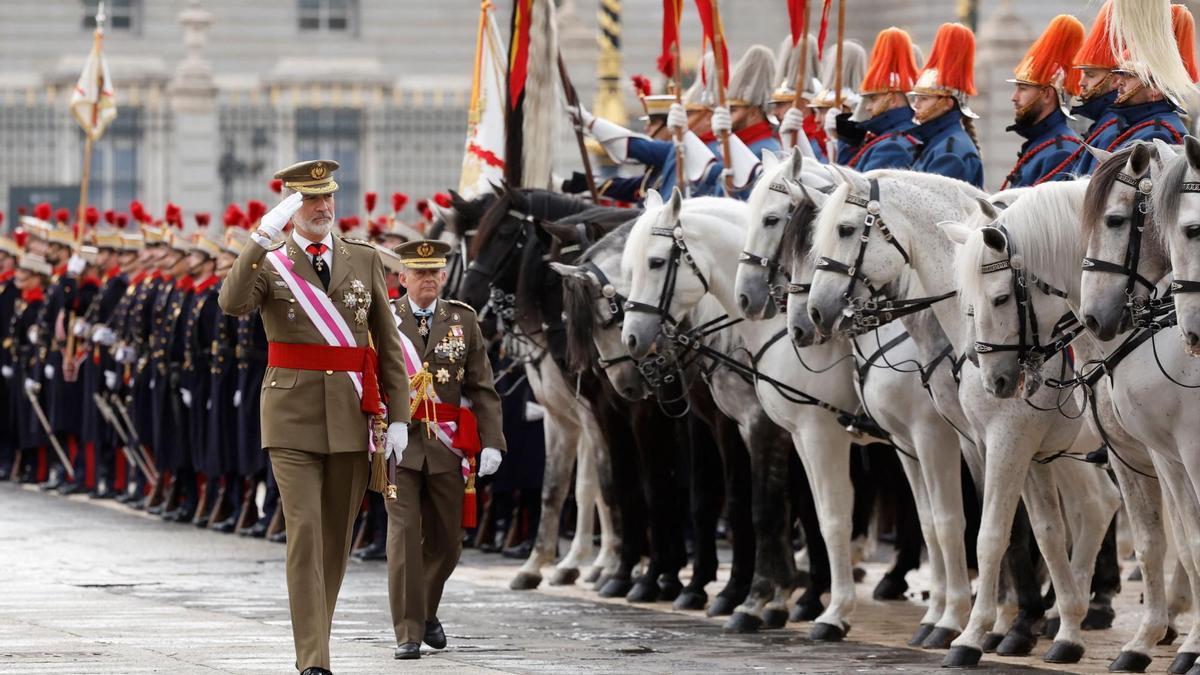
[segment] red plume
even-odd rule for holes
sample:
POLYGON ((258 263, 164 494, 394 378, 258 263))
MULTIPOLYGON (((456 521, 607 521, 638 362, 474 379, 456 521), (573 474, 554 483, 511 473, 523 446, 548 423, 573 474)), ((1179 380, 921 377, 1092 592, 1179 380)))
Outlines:
POLYGON ((116 213, 113 209, 109 209, 104 212, 104 218, 106 223, 111 225, 115 224, 116 218, 116 213))
POLYGON ((164 220, 169 224, 181 229, 183 224, 182 219, 182 211, 180 207, 174 203, 168 202, 165 213, 164 220))
POLYGON ((377 193, 372 191, 364 193, 364 202, 365 208, 368 214, 372 213, 376 205, 377 199, 377 193))
POLYGON ((268 211, 265 203, 259 200, 251 200, 247 202, 246 214, 251 223, 256 222, 268 211))
POLYGON ((26 207, 24 206, 19 206, 17 210, 18 214, 18 216, 23 216, 27 215, 28 211, 26 207))
POLYGON ((441 208, 450 208, 452 204, 452 200, 449 194, 445 193, 436 193, 433 198, 434 202, 441 208))
POLYGON ((428 203, 429 203, 427 199, 421 199, 416 202, 415 206, 418 212, 424 217, 428 218, 427 214, 429 211, 428 203))
POLYGON ((95 227, 98 223, 100 218, 100 214, 97 208, 93 206, 89 206, 85 211, 85 221, 88 226, 95 227))
POLYGON ((378 237, 383 234, 386 224, 386 220, 382 219, 372 221, 369 230, 369 235, 373 238, 378 237))
POLYGON ((392 201, 392 207, 394 212, 399 212, 403 210, 409 200, 408 195, 400 192, 394 192, 391 197, 392 201))
POLYGON ((13 237, 18 247, 24 249, 29 236, 27 231, 25 229, 18 227, 13 231, 13 237))
POLYGON ((283 183, 281 179, 273 179, 269 181, 269 186, 272 192, 277 193, 277 194, 282 192, 282 185, 283 183))
POLYGON ((128 222, 128 216, 123 213, 115 213, 115 224, 117 228, 123 229, 127 226, 128 222))
POLYGON ((136 222, 145 222, 146 220, 144 207, 141 202, 137 200, 132 200, 129 206, 130 215, 136 222))
POLYGON ((36 205, 34 211, 34 217, 35 217, 41 220, 48 221, 52 215, 52 207, 48 202, 43 202, 36 205))
POLYGON ((199 212, 194 215, 197 225, 201 227, 206 227, 210 222, 211 217, 210 213, 206 212, 199 212))
POLYGON ((55 215, 55 220, 59 223, 65 224, 71 220, 70 216, 70 212, 66 207, 61 207, 56 210, 55 215))
POLYGON ((650 80, 646 77, 639 74, 632 75, 632 81, 635 92, 639 97, 643 97, 651 95, 652 88, 650 80))

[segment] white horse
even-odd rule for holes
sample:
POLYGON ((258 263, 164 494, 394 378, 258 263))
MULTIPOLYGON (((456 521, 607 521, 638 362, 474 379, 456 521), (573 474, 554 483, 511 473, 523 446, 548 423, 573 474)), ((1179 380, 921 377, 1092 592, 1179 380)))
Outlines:
MULTIPOLYGON (((974 332, 980 344, 978 359, 985 388, 1005 398, 1019 395, 1017 382, 1025 382, 1028 391, 1046 378, 1063 376, 1053 368, 1042 368, 1043 361, 1073 338, 1076 365, 1104 358, 1101 344, 1069 321, 1079 306, 1079 261, 1084 256, 1079 222, 1088 185, 1087 180, 1070 183, 1050 183, 1024 191, 1001 213, 987 205, 980 211, 991 224, 974 230, 957 225, 943 225, 950 238, 963 244, 959 253, 957 276, 961 303, 974 309, 974 332)), ((1160 453, 1153 453, 1122 427, 1111 406, 1112 390, 1107 379, 1097 381, 1086 418, 1094 431, 1110 444, 1111 464, 1125 500, 1145 585, 1143 618, 1140 627, 1109 668, 1115 672, 1141 672, 1150 664, 1152 647, 1168 634, 1173 616, 1167 603, 1164 559, 1167 552, 1162 501, 1165 495, 1173 514, 1189 512, 1195 505, 1175 504, 1166 483, 1181 473, 1177 465, 1160 453)), ((1140 367, 1126 363, 1121 368, 1140 367)))
MULTIPOLYGON (((851 525, 853 490, 849 473, 849 446, 852 438, 830 409, 842 412, 857 410, 858 401, 851 383, 851 365, 845 345, 822 345, 806 350, 805 357, 819 363, 838 364, 820 376, 796 366, 796 356, 786 338, 782 321, 742 322, 735 329, 754 358, 758 398, 770 418, 790 432, 811 486, 829 556, 832 582, 830 604, 814 623, 810 636, 818 640, 840 640, 845 636, 856 601, 851 561, 851 525), (809 396, 811 404, 797 404, 809 396)), ((622 273, 631 280, 622 337, 630 354, 639 360, 649 353, 660 333, 678 322, 708 293, 714 295, 727 315, 736 316, 739 312, 734 287, 738 264, 736 254, 744 239, 748 208, 737 203, 738 217, 728 218, 701 200, 690 200, 687 209, 677 189, 666 204, 654 192, 648 197, 644 214, 635 222, 622 259, 622 273)), ((786 596, 770 600, 764 611, 778 611, 786 605, 786 596)))
MULTIPOLYGON (((864 408, 890 436, 911 486, 929 556, 932 585, 929 605, 910 644, 943 649, 962 632, 970 611, 971 601, 964 540, 965 518, 963 513, 959 441, 954 429, 940 414, 922 386, 926 372, 920 367, 938 356, 922 354, 898 321, 855 338, 856 382, 864 408)), ((814 207, 804 190, 832 189, 835 184, 827 175, 803 172, 802 154, 793 153, 780 162, 773 153, 763 152, 763 174, 748 198, 751 213, 735 287, 740 309, 748 318, 761 320, 776 315, 781 289, 787 289, 789 331, 798 347, 811 346, 814 332, 808 329, 805 288, 811 279, 812 267, 806 264, 814 207), (782 278, 790 256, 791 283, 785 285, 782 278), (782 251, 785 240, 794 251, 782 251), (799 318, 791 309, 800 306, 799 318)))
MULTIPOLYGON (((985 453, 985 484, 982 523, 978 541, 979 581, 977 596, 968 627, 953 643, 943 665, 968 667, 979 663, 986 631, 995 621, 1000 559, 1007 547, 1018 500, 1024 497, 1036 538, 1054 583, 1060 620, 1054 643, 1043 657, 1048 662, 1076 663, 1084 653, 1081 626, 1087 607, 1086 595, 1096 554, 1119 503, 1118 491, 1098 469, 1073 462, 1056 467, 1031 461, 1072 449, 1080 435, 1080 422, 1064 420, 1052 406, 1056 403, 1048 392, 1039 392, 1030 400, 1051 412, 1038 411, 1022 401, 995 400, 985 392, 977 369, 968 364, 963 368, 960 395, 978 448, 985 453), (1064 528, 1061 498, 1087 504, 1073 538, 1074 565, 1067 551, 1068 536, 1064 528), (1070 481, 1059 480, 1063 472, 1071 474, 1070 481)), ((808 305, 813 324, 824 334, 833 334, 847 311, 901 276, 904 266, 912 267, 926 292, 939 296, 956 290, 953 279, 955 246, 935 225, 944 220, 964 221, 980 210, 976 201, 985 195, 965 184, 938 176, 902 171, 880 171, 865 175, 847 174, 847 182, 829 196, 812 193, 822 207, 813 248, 818 260, 808 305)), ((957 353, 966 352, 963 315, 954 303, 937 303, 932 308, 957 353)))

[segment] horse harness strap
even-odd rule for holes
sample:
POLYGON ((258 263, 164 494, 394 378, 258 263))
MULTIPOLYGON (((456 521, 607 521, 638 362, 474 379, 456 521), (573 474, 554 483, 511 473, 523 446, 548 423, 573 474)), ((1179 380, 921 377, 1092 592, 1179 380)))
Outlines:
POLYGON ((670 306, 674 295, 681 258, 689 266, 700 282, 705 292, 709 292, 709 284, 688 250, 681 224, 677 222, 674 226, 669 228, 655 227, 651 228, 651 235, 671 238, 673 242, 667 262, 667 267, 657 307, 636 301, 626 300, 624 307, 626 312, 658 314, 664 320, 673 321, 670 314, 670 306))
POLYGON ((847 194, 845 202, 864 208, 866 212, 863 222, 863 231, 860 237, 860 245, 854 263, 848 266, 841 262, 825 257, 820 257, 816 263, 816 269, 840 273, 850 278, 844 295, 847 303, 851 303, 856 284, 860 282, 871 292, 872 296, 880 296, 880 292, 860 270, 866 254, 872 228, 877 227, 884 239, 897 249, 907 264, 912 261, 904 247, 897 241, 880 217, 879 188, 877 178, 869 181, 870 190, 868 200, 853 194, 847 194))
MULTIPOLYGON (((1175 277, 1170 284, 1170 293, 1200 293, 1200 281, 1182 279, 1175 277)), ((1200 193, 1200 182, 1188 181, 1181 183, 1179 191, 1183 193, 1200 193)))
POLYGON ((1104 272, 1124 275, 1127 279, 1125 292, 1128 299, 1132 302, 1136 285, 1141 282, 1152 294, 1155 289, 1155 284, 1146 279, 1137 271, 1140 260, 1142 237, 1145 225, 1145 220, 1150 208, 1149 201, 1154 182, 1148 177, 1138 179, 1122 172, 1117 174, 1116 180, 1135 189, 1134 207, 1131 219, 1130 237, 1127 243, 1124 261, 1120 265, 1107 261, 1084 257, 1082 264, 1083 272, 1104 272))

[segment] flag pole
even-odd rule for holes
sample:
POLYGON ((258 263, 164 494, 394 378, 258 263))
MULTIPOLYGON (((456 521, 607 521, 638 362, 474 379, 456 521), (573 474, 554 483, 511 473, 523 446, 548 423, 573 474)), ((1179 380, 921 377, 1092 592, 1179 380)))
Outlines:
MULTIPOLYGON (((671 50, 673 69, 672 87, 674 91, 676 104, 682 105, 682 89, 680 72, 681 68, 679 42, 680 11, 676 11, 674 16, 675 28, 675 39, 672 45, 671 50)), ((684 164, 684 133, 676 130, 674 137, 676 160, 675 164, 676 178, 675 183, 680 189, 682 194, 687 197, 689 193, 684 164)), ((674 9, 681 9, 682 4, 674 4, 674 9)))
MULTIPOLYGON (((843 74, 843 49, 845 22, 845 10, 846 0, 838 0, 838 29, 836 49, 836 61, 834 107, 826 112, 826 116, 832 113, 835 117, 842 112, 843 98, 842 94, 843 74)), ((838 142, 836 138, 829 138, 827 151, 830 163, 837 163, 837 156, 838 142)))
MULTIPOLYGON (((580 153, 582 166, 587 187, 594 204, 599 204, 599 197, 591 164, 584 139, 581 122, 575 124, 575 134, 578 148, 580 153)), ((582 120, 581 105, 576 90, 570 78, 560 49, 557 54, 557 64, 562 88, 568 104, 576 110, 575 119, 582 120)))
MULTIPOLYGON (((807 68, 808 6, 806 0, 801 7, 802 17, 801 17, 798 70, 795 85, 795 94, 792 107, 799 109, 802 107, 807 68)), ((792 131, 792 146, 795 147, 800 141, 801 130, 792 131)))
MULTIPOLYGON (((98 62, 96 69, 97 87, 97 96, 91 107, 91 123, 90 128, 86 130, 79 204, 78 203, 76 226, 73 233, 74 245, 78 247, 84 224, 85 212, 87 205, 95 130, 98 123, 100 99, 103 95, 104 81, 103 69, 98 62)), ((96 16, 96 28, 93 34, 93 52, 99 57, 102 48, 103 38, 103 23, 106 18, 104 11, 104 1, 98 2, 98 8, 96 16)))
POLYGON ((485 35, 487 24, 487 13, 492 6, 491 0, 482 0, 477 37, 476 53, 473 70, 471 95, 468 116, 468 125, 478 124, 481 118, 480 103, 479 99, 482 73, 482 64, 485 45, 485 35))
MULTIPOLYGON (((726 95, 724 77, 724 69, 721 56, 725 51, 725 39, 719 13, 718 0, 709 0, 713 24, 714 54, 718 93, 718 103, 722 108, 726 107, 726 95)), ((724 169, 724 185, 728 196, 733 196, 734 190, 732 174, 730 141, 728 132, 722 132, 721 141, 724 169)))

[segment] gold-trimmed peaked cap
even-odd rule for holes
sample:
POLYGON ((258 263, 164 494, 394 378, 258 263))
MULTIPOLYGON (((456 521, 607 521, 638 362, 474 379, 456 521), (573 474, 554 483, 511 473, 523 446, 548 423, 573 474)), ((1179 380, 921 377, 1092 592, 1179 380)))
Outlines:
POLYGON ((399 255, 402 263, 409 269, 440 269, 445 267, 447 263, 447 257, 451 250, 451 246, 446 242, 435 240, 423 239, 409 242, 396 246, 392 250, 399 255))
POLYGON ((278 171, 274 174, 274 178, 282 180, 282 186, 306 195, 320 195, 334 193, 340 188, 333 178, 333 173, 341 166, 337 161, 325 159, 318 159, 299 162, 278 171))

